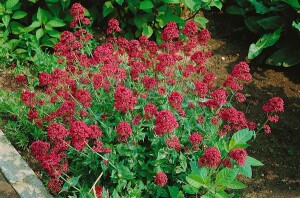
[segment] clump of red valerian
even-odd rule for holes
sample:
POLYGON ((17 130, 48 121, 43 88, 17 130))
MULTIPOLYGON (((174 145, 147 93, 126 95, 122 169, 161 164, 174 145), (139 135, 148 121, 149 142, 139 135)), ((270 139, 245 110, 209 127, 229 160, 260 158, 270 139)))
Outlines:
MULTIPOLYGON (((234 170, 239 166, 244 166, 247 162, 247 149, 238 148, 233 139, 234 134, 239 133, 251 134, 257 127, 255 123, 247 120, 244 113, 232 106, 231 100, 235 98, 239 102, 244 102, 247 98, 242 94, 244 83, 250 83, 252 77, 247 62, 237 63, 221 87, 215 85, 216 76, 205 68, 205 63, 213 54, 204 47, 209 44, 210 34, 207 29, 200 30, 196 23, 189 20, 180 32, 175 22, 168 23, 162 32, 161 37, 164 42, 160 45, 150 40, 144 35, 134 41, 115 36, 121 29, 117 20, 111 19, 106 30, 107 38, 103 44, 96 45, 93 37, 83 26, 89 23, 85 16, 85 9, 79 3, 72 5, 71 14, 74 18, 70 26, 75 28, 75 33, 68 31, 62 32, 59 42, 55 44, 54 50, 62 69, 55 69, 49 73, 43 72, 38 75, 42 94, 27 90, 20 94, 28 120, 45 132, 43 138, 32 143, 31 151, 49 177, 48 187, 54 194, 60 192, 64 180, 81 175, 79 182, 84 192, 88 189, 95 189, 94 196, 98 197, 111 193, 126 197, 138 192, 142 195, 156 196, 156 192, 167 192, 171 185, 177 187, 183 192, 182 183, 186 183, 185 179, 196 169, 192 164, 208 173, 209 181, 213 182, 219 171, 226 169, 234 170), (129 192, 120 190, 126 188, 129 192)), ((278 113, 284 111, 282 99, 275 97, 262 108, 267 114, 267 121, 260 129, 268 133, 272 132, 267 122, 276 123, 279 119, 278 113)), ((213 190, 202 188, 201 192, 213 192, 213 190)), ((20 77, 20 81, 25 82, 24 78, 20 77)))

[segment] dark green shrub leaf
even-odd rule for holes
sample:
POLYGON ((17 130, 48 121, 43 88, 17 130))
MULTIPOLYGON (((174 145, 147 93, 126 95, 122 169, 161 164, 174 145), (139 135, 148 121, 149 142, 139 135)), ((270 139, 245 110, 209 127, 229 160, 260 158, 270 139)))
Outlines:
POLYGON ((187 185, 183 185, 182 187, 185 192, 189 194, 194 194, 198 193, 198 189, 195 188, 188 184, 187 185))
POLYGON ((146 36, 147 36, 147 38, 151 37, 153 33, 153 29, 149 26, 145 26, 144 25, 142 34, 146 36))
POLYGON ((21 11, 18 11, 14 12, 14 13, 12 17, 14 19, 19 19, 23 18, 28 14, 25 12, 21 11))
POLYGON ((103 17, 105 17, 109 14, 113 12, 114 8, 111 2, 112 1, 108 1, 104 3, 103 8, 103 13, 102 11, 103 17))
POLYGON ((288 67, 296 65, 300 63, 300 58, 299 60, 300 54, 300 50, 298 46, 293 47, 293 46, 289 47, 285 47, 278 50, 271 55, 266 61, 266 63, 270 65, 279 66, 288 67))
POLYGON ((268 17, 257 21, 257 25, 258 24, 263 28, 267 30, 274 30, 279 28, 284 25, 284 21, 285 22, 282 17, 278 16, 270 16, 272 17, 268 17))
POLYGON ((226 11, 228 14, 237 15, 244 15, 245 13, 244 9, 239 7, 235 5, 231 5, 233 6, 229 6, 226 10, 226 11))
POLYGON ((197 2, 194 0, 181 0, 182 3, 188 8, 194 12, 197 11, 196 6, 197 2))
POLYGON ((277 42, 280 37, 281 31, 281 29, 279 29, 274 32, 269 34, 264 34, 255 44, 251 44, 249 49, 248 56, 249 59, 253 59, 259 55, 262 51, 264 48, 272 46, 277 42))
POLYGON ((298 0, 281 0, 284 2, 296 9, 300 9, 300 5, 298 0))
POLYGON ((222 185, 229 182, 233 181, 238 173, 238 169, 234 169, 224 168, 219 172, 217 173, 215 183, 217 185, 222 185))
POLYGON ((262 28, 257 24, 257 21, 260 20, 260 17, 255 16, 252 16, 244 18, 244 22, 248 29, 253 32, 255 33, 259 32, 262 28))
POLYGON ((118 3, 121 7, 124 2, 124 0, 116 0, 117 4, 118 3))
POLYGON ((44 30, 41 28, 39 28, 36 32, 36 37, 38 41, 44 34, 44 30))
POLYGON ((240 130, 233 135, 231 141, 230 139, 229 148, 231 151, 232 149, 240 147, 240 145, 245 145, 247 141, 251 139, 253 136, 253 131, 251 131, 248 129, 244 129, 240 130))
POLYGON ((61 19, 53 19, 49 21, 48 20, 47 25, 50 25, 52 27, 62 27, 66 25, 61 19))
POLYGON ((297 22, 293 21, 292 26, 298 30, 299 32, 300 30, 300 22, 297 22))
POLYGON ((168 186, 168 189, 171 196, 171 198, 177 198, 177 197, 179 193, 179 188, 176 186, 171 186, 173 187, 168 186))
POLYGON ((39 8, 38 7, 37 18, 40 23, 44 23, 45 24, 47 22, 48 18, 52 18, 51 17, 51 16, 49 17, 50 13, 47 11, 41 8, 39 8))
POLYGON ((60 32, 55 30, 49 30, 48 29, 47 34, 52 37, 59 38, 60 36, 60 32))
POLYGON ((19 1, 20 0, 7 0, 5 4, 6 9, 10 10, 15 6, 16 6, 19 1))
POLYGON ((258 160, 249 156, 247 156, 246 161, 249 165, 254 166, 263 166, 264 164, 258 160))
POLYGON ((165 3, 172 3, 173 4, 180 3, 180 0, 161 0, 165 3))
POLYGON ((12 21, 10 25, 12 33, 15 34, 19 34, 24 33, 26 32, 23 25, 17 22, 13 21, 13 23, 12 21))
POLYGON ((222 183, 223 186, 227 188, 234 189, 242 189, 248 187, 241 182, 235 179, 235 180, 228 182, 226 182, 222 183))
POLYGON ((243 175, 249 178, 253 177, 252 176, 252 169, 250 165, 250 164, 247 163, 247 160, 244 166, 240 166, 239 168, 239 172, 243 175))
POLYGON ((10 16, 8 15, 6 15, 2 17, 2 20, 6 28, 7 27, 8 27, 10 20, 10 16))
POLYGON ((195 174, 191 174, 187 176, 186 179, 189 184, 193 187, 197 189, 198 189, 203 186, 205 187, 207 182, 207 179, 204 178, 198 175, 195 174))
POLYGON ((204 17, 198 16, 197 15, 194 19, 195 22, 203 28, 206 28, 206 24, 210 21, 204 17))
POLYGON ((139 8, 142 10, 145 10, 152 9, 154 6, 152 2, 150 1, 152 0, 146 0, 142 2, 141 3, 139 8))
POLYGON ((265 6, 262 2, 259 2, 255 0, 250 0, 250 1, 253 5, 255 7, 256 13, 260 14, 264 14, 270 11, 270 9, 265 6))
POLYGON ((63 192, 66 191, 71 187, 75 187, 77 184, 79 180, 79 178, 82 176, 76 176, 78 177, 74 177, 69 179, 65 182, 61 191, 59 192, 63 192))

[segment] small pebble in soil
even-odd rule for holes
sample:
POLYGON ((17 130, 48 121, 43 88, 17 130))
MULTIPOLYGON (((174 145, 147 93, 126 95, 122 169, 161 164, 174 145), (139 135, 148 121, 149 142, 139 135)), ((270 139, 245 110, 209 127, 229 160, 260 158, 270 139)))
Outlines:
POLYGON ((222 60, 225 60, 225 57, 221 57, 222 60))

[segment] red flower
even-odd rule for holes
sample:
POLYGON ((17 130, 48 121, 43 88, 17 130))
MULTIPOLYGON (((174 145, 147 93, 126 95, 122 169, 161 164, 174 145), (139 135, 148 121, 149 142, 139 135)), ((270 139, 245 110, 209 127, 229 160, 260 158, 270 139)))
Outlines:
POLYGON ((108 35, 113 33, 116 32, 120 32, 121 30, 120 26, 119 28, 119 23, 116 19, 112 18, 108 21, 108 27, 106 31, 106 32, 108 35))
POLYGON ((179 36, 178 28, 176 23, 172 21, 173 22, 169 22, 164 29, 161 35, 162 40, 166 41, 170 41, 170 40, 178 38, 179 36))
POLYGON ((132 124, 137 125, 139 125, 141 120, 142 120, 142 116, 139 114, 138 114, 134 116, 132 120, 132 124))
POLYGON ((96 196, 96 198, 102 198, 103 188, 102 186, 95 186, 96 196))
POLYGON ((149 90, 155 87, 157 83, 155 78, 151 78, 147 76, 144 76, 144 79, 143 77, 142 81, 145 87, 145 89, 149 90))
POLYGON ((38 112, 33 108, 30 108, 30 109, 28 113, 28 120, 32 121, 34 119, 38 118, 39 116, 38 112))
POLYGON ((150 103, 146 105, 145 105, 144 109, 145 115, 145 119, 149 120, 153 118, 157 113, 157 109, 155 105, 151 103, 150 103))
POLYGON ((32 101, 34 100, 32 100, 35 96, 36 95, 32 92, 28 91, 24 91, 23 93, 22 91, 21 98, 24 104, 29 105, 29 106, 33 105, 32 101))
POLYGON ((91 102, 92 98, 91 94, 86 90, 79 90, 75 93, 74 98, 76 99, 86 108, 91 106, 91 102))
POLYGON ((241 103, 245 101, 246 99, 245 95, 244 95, 241 93, 240 92, 236 92, 235 95, 236 100, 241 103))
POLYGON ((178 121, 177 123, 176 119, 170 110, 164 110, 157 113, 155 124, 154 129, 153 129, 156 134, 156 135, 161 136, 165 134, 167 132, 171 133, 174 129, 175 129, 179 127, 178 121))
POLYGON ((238 149, 231 150, 230 153, 231 158, 237 162, 240 166, 244 166, 245 164, 246 159, 247 155, 247 153, 244 149, 240 148, 236 148, 238 149))
POLYGON ((166 143, 168 147, 169 148, 173 148, 177 151, 179 152, 181 149, 181 145, 179 140, 177 136, 172 136, 174 137, 168 138, 166 139, 166 143))
POLYGON ((92 138, 101 138, 102 136, 102 132, 97 125, 91 125, 89 126, 90 132, 90 133, 89 137, 92 138))
POLYGON ((263 127, 266 134, 270 134, 271 133, 271 129, 269 125, 265 124, 263 127))
POLYGON ((27 77, 23 75, 19 75, 15 78, 17 82, 27 85, 28 84, 27 77))
POLYGON ((51 193, 55 194, 59 193, 62 187, 63 182, 56 177, 51 177, 48 183, 48 188, 50 189, 51 193))
POLYGON ((186 35, 189 36, 195 35, 198 31, 198 28, 197 23, 195 23, 195 22, 191 20, 187 22, 186 23, 184 27, 181 32, 186 35))
POLYGON ((115 102, 114 103, 115 108, 120 111, 124 113, 128 112, 129 110, 133 110, 135 105, 137 102, 137 98, 133 95, 132 91, 125 87, 118 85, 116 89, 116 91, 114 95, 115 102))
POLYGON ((45 72, 43 72, 39 74, 39 80, 40 86, 45 86, 49 84, 50 84, 50 83, 52 79, 51 75, 45 72))
POLYGON ((58 123, 53 123, 49 125, 47 132, 47 135, 51 138, 49 139, 56 140, 54 139, 60 140, 64 140, 69 134, 69 132, 62 124, 58 123))
POLYGON ((252 80, 252 75, 250 74, 250 70, 249 65, 245 62, 241 62, 237 64, 236 64, 233 69, 231 73, 232 76, 240 80, 244 81, 248 81, 248 82, 252 80))
POLYGON ((195 61, 197 64, 201 65, 205 63, 206 61, 205 53, 201 51, 197 51, 191 56, 191 60, 195 61))
POLYGON ((201 80, 196 80, 194 83, 195 87, 195 91, 196 91, 199 97, 204 98, 206 95, 208 91, 208 89, 207 84, 200 81, 201 80))
POLYGON ((158 172, 155 177, 155 182, 158 186, 163 187, 167 184, 168 179, 166 174, 163 172, 158 172))
POLYGON ((206 29, 204 29, 200 31, 198 38, 200 45, 205 45, 209 44, 207 42, 211 37, 211 36, 208 30, 206 29))
POLYGON ((203 156, 201 156, 203 157, 198 159, 199 166, 203 167, 203 166, 207 165, 208 167, 213 168, 220 164, 221 160, 221 154, 219 150, 215 148, 208 148, 205 152, 203 156))
POLYGON ((231 162, 229 158, 226 158, 222 163, 224 167, 227 167, 231 169, 233 168, 233 164, 231 162))
POLYGON ((279 118, 279 116, 277 115, 269 115, 268 117, 268 121, 275 123, 278 122, 279 118))
POLYGON ((180 93, 176 91, 173 91, 168 98, 168 101, 173 108, 177 109, 177 110, 181 108, 181 105, 184 98, 184 96, 180 93))
POLYGON ((202 135, 196 132, 195 132, 191 134, 189 138, 191 145, 199 144, 203 141, 203 137, 201 136, 202 135))
POLYGON ((31 151, 31 152, 34 156, 36 159, 40 161, 45 154, 46 156, 46 154, 50 148, 50 144, 47 142, 40 141, 36 141, 32 143, 30 147, 31 151))
POLYGON ((116 126, 116 130, 118 134, 118 141, 121 142, 126 142, 128 138, 132 133, 132 130, 130 124, 128 122, 122 121, 124 122, 121 122, 116 126))
POLYGON ((160 96, 166 95, 167 91, 165 87, 163 86, 158 86, 158 91, 159 95, 162 95, 160 96))
POLYGON ((284 101, 279 97, 273 97, 275 98, 271 98, 268 103, 263 106, 262 110, 267 113, 276 112, 284 112, 284 101))

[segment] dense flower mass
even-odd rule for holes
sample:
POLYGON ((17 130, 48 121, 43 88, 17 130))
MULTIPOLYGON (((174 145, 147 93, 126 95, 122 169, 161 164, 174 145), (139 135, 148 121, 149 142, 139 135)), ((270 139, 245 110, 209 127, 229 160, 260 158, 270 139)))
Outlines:
POLYGON ((133 110, 136 103, 137 103, 137 99, 132 93, 132 91, 127 88, 123 86, 119 85, 118 87, 117 85, 116 91, 114 95, 115 102, 114 105, 116 109, 124 113, 128 112, 129 110, 133 110))
POLYGON ((283 112, 284 110, 284 104, 283 100, 279 97, 275 97, 271 99, 270 99, 268 103, 264 105, 262 109, 263 111, 268 113, 277 112, 283 112))
POLYGON ((124 122, 121 122, 116 126, 116 130, 118 134, 118 141, 121 142, 126 142, 129 137, 132 133, 132 130, 130 124, 128 122, 122 121, 124 122))
POLYGON ((219 150, 215 148, 208 148, 205 152, 203 156, 202 157, 198 159, 198 162, 200 167, 207 166, 211 168, 213 168, 219 165, 221 161, 221 154, 219 150))
POLYGON ((240 166, 244 166, 245 164, 246 159, 247 155, 247 153, 244 149, 240 148, 236 148, 238 149, 231 150, 230 153, 230 157, 237 162, 240 166))
POLYGON ((155 177, 155 182, 158 186, 163 187, 167 184, 168 179, 166 174, 163 172, 158 172, 155 177))
POLYGON ((168 98, 168 100, 170 104, 173 108, 178 110, 179 109, 181 108, 181 105, 184 98, 184 96, 180 93, 176 91, 173 91, 168 98))
POLYGON ((168 138, 166 139, 166 143, 168 147, 169 148, 173 148, 177 151, 179 152, 181 149, 181 145, 179 140, 177 136, 172 136, 174 137, 168 138))
POLYGON ((165 110, 158 112, 156 118, 154 129, 153 129, 156 135, 161 136, 163 136, 166 132, 170 133, 174 130, 179 127, 179 123, 176 120, 176 119, 172 113, 172 111, 168 110, 165 110))

